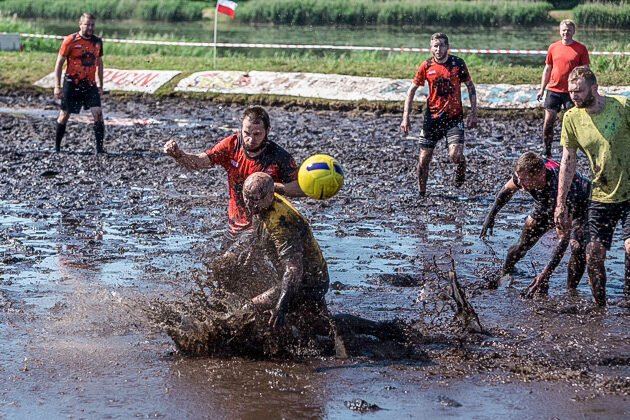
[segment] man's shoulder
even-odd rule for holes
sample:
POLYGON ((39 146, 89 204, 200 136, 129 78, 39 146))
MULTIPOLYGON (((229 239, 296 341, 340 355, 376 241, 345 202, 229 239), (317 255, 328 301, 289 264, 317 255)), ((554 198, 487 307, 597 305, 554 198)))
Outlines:
POLYGON ((274 141, 268 140, 268 146, 264 149, 263 155, 266 159, 270 159, 275 162, 284 162, 288 160, 292 160, 293 159, 290 153, 281 146, 274 141))
POLYGON ((302 218, 301 214, 293 206, 289 201, 278 193, 274 193, 274 200, 270 209, 265 213, 265 218, 270 225, 270 227, 283 228, 290 228, 291 222, 302 218))
POLYGON ((99 44, 103 44, 102 38, 98 37, 94 35, 93 34, 89 41, 96 45, 99 44))
POLYGON ((461 57, 450 54, 449 55, 449 60, 452 64, 460 66, 465 63, 464 59, 461 58, 461 57))
POLYGON ((68 35, 64 38, 63 43, 67 43, 76 42, 80 37, 78 32, 76 32, 68 35))

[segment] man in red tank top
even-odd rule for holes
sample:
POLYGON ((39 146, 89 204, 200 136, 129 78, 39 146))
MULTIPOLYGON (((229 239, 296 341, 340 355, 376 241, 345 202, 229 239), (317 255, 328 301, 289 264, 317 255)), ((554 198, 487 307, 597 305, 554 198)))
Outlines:
POLYGON ((79 24, 80 31, 69 35, 65 38, 61 45, 55 67, 55 79, 54 96, 61 100, 61 108, 56 125, 56 132, 55 151, 60 152, 61 142, 66 130, 66 125, 71 113, 79 113, 82 107, 90 110, 94 120, 94 130, 96 141, 96 153, 104 153, 103 141, 105 132, 100 98, 103 92, 103 45, 102 40, 94 35, 95 17, 87 12, 81 16, 79 24), (63 86, 61 82, 63 66, 67 62, 63 86))
POLYGON ((574 106, 568 92, 568 75, 575 67, 589 64, 589 57, 587 48, 582 44, 572 39, 576 29, 573 21, 567 19, 560 22, 560 32, 561 40, 549 45, 545 66, 543 71, 540 89, 536 99, 541 100, 546 91, 544 106, 545 113, 543 128, 544 156, 551 159, 553 136, 553 128, 558 112, 563 108, 567 110, 574 106))

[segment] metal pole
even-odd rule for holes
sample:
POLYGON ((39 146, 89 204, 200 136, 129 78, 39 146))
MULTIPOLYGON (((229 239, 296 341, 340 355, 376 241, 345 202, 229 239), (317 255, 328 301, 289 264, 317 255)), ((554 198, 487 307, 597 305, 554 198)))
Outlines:
POLYGON ((216 52, 217 34, 217 30, 218 10, 218 1, 217 4, 215 8, 214 29, 214 70, 216 70, 216 52))

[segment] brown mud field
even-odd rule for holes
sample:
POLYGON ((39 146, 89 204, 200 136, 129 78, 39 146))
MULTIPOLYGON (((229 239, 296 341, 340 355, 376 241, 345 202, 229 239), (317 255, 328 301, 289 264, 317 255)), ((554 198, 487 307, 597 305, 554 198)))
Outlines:
MULTIPOLYGON (((195 418, 411 417, 516 418, 628 418, 630 414, 630 312, 622 295, 623 251, 618 231, 608 258, 608 308, 594 308, 585 277, 574 294, 566 293, 566 256, 554 274, 548 296, 525 300, 519 294, 545 264, 555 243, 555 235, 548 232, 518 265, 512 284, 491 287, 510 243, 515 241, 532 202, 521 192, 498 215, 494 236, 484 242, 477 237, 496 190, 509 178, 514 159, 524 151, 539 150, 541 120, 489 115, 467 134, 468 181, 462 189, 452 186, 453 169, 442 142, 436 149, 426 198, 416 196, 415 170, 418 148, 415 138, 399 135, 400 115, 319 111, 300 108, 270 108, 273 138, 301 161, 313 153, 330 153, 344 165, 345 183, 342 191, 331 200, 293 199, 293 204, 309 218, 329 265, 332 286, 326 298, 331 314, 352 314, 372 320, 405 322, 416 326, 415 348, 423 357, 376 356, 368 351, 348 358, 306 357, 297 360, 232 357, 190 357, 180 353, 167 333, 148 317, 155 301, 186 302, 219 246, 226 225, 227 183, 223 168, 212 168, 199 173, 187 172, 161 153, 163 143, 174 136, 186 151, 202 151, 237 129, 242 106, 216 104, 185 98, 105 97, 107 155, 92 156, 94 143, 91 125, 75 119, 69 123, 62 153, 54 154, 53 121, 58 107, 52 97, 30 92, 0 93, 0 418, 119 418, 142 417, 195 418), (458 279, 485 332, 464 332, 453 324, 453 309, 425 296, 442 296, 445 289, 436 275, 448 271, 452 257, 458 279)), ((415 137, 420 129, 421 115, 411 118, 415 137)), ((365 349, 379 339, 365 331, 365 349)))

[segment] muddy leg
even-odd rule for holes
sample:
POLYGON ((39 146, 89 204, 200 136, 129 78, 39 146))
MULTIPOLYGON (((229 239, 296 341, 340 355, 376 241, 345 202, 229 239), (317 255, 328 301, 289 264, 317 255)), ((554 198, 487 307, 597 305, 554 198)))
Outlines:
POLYGON ((604 264, 606 255, 606 250, 604 246, 601 242, 591 242, 587 245, 586 252, 586 259, 589 283, 592 291, 594 301, 598 306, 606 306, 606 273, 604 264))
POLYGON ((418 166, 418 191, 421 196, 424 196, 426 193, 426 187, 428 179, 429 168, 433 153, 433 149, 422 147, 420 147, 419 161, 418 166))
POLYGON ((463 153, 463 144, 449 144, 449 155, 454 163, 457 165, 455 172, 454 183, 456 187, 460 187, 465 182, 466 170, 466 161, 465 157, 463 153))
POLYGON ((59 114, 58 118, 56 122, 56 127, 55 150, 56 152, 60 152, 60 150, 62 139, 65 134, 67 122, 71 114, 62 110, 61 110, 59 114))
POLYGON ((544 153, 545 157, 552 157, 552 147, 554 126, 557 116, 557 111, 549 109, 545 109, 545 114, 543 126, 543 131, 544 153))
POLYGON ((546 225, 528 216, 523 227, 519 240, 509 248, 503 268, 503 274, 508 274, 513 272, 515 264, 532 248, 547 230, 546 225))
POLYGON ((586 260, 584 238, 584 226, 582 225, 574 228, 574 234, 575 238, 570 241, 571 251, 571 255, 568 266, 567 287, 570 290, 575 290, 577 287, 584 273, 586 265, 586 260))

